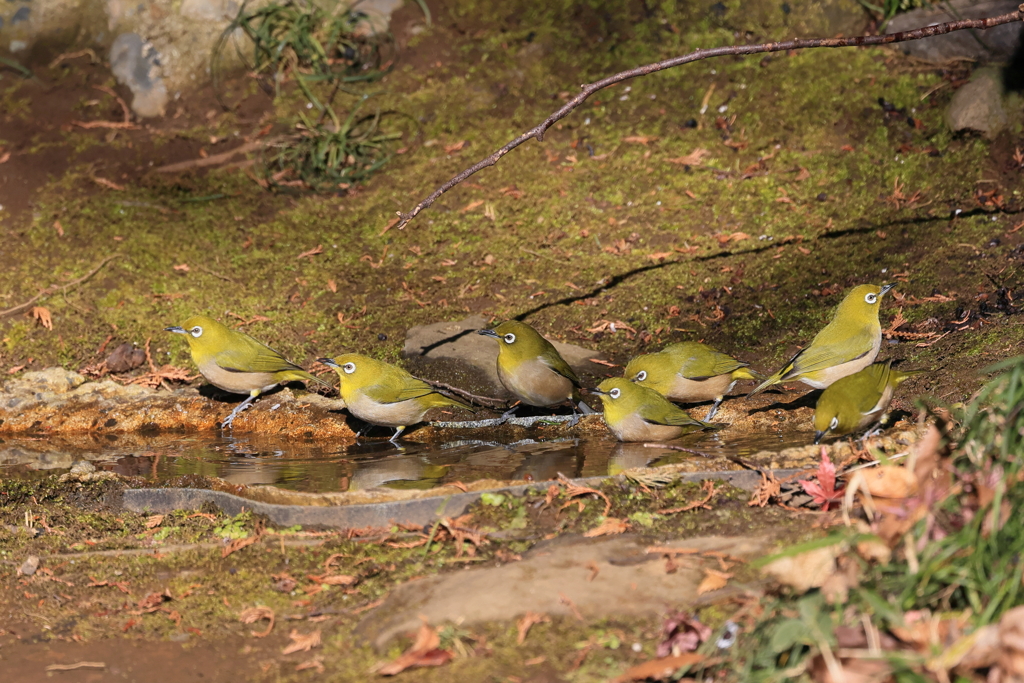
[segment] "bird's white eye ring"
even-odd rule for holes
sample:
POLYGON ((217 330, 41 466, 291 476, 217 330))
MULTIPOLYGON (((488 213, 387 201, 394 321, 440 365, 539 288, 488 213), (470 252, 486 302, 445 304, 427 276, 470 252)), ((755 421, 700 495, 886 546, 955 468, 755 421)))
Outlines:
POLYGON ((635 381, 642 382, 647 379, 648 374, 645 370, 637 373, 635 377, 635 381))
POLYGON ((507 344, 511 344, 515 342, 517 337, 512 333, 508 333, 504 335, 503 339, 507 344))
POLYGON ((203 328, 199 326, 195 326, 188 332, 195 338, 199 338, 203 333, 203 328))
POLYGON ((608 392, 608 394, 612 399, 616 399, 620 397, 622 391, 618 388, 614 388, 608 392))
POLYGON ((837 416, 835 416, 831 419, 830 424, 830 429, 835 429, 838 427, 839 421, 837 416))
POLYGON ((878 298, 875 293, 868 293, 865 297, 865 301, 869 304, 875 304, 878 298))
POLYGON ((355 363, 349 362, 342 366, 342 368, 346 374, 351 374, 355 372, 356 368, 355 363))

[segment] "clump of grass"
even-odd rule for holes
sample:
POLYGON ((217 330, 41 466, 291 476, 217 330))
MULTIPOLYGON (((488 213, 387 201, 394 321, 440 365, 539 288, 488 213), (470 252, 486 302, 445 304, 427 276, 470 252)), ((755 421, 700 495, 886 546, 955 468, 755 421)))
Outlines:
POLYGON ((239 56, 268 93, 280 96, 282 86, 293 81, 320 116, 313 118, 298 110, 295 134, 279 139, 264 151, 262 170, 267 186, 305 186, 319 190, 342 191, 380 169, 390 158, 389 143, 399 138, 401 134, 389 134, 381 130, 382 112, 362 113, 361 109, 370 95, 357 89, 384 77, 392 61, 388 56, 394 47, 391 37, 374 32, 366 14, 358 10, 358 4, 347 8, 343 3, 329 10, 307 0, 287 0, 269 3, 251 11, 245 3, 215 46, 215 65, 230 36, 239 30, 249 38, 252 50, 248 55, 239 48, 239 56), (340 113, 334 108, 338 93, 356 98, 349 111, 340 113))

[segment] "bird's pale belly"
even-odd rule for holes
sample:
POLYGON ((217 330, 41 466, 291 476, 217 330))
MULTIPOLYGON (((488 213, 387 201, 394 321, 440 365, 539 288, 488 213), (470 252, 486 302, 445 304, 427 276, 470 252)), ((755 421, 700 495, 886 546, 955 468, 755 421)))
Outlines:
POLYGON ((260 393, 268 391, 276 386, 278 382, 272 373, 248 372, 234 372, 223 369, 214 362, 210 361, 198 366, 201 373, 211 384, 227 392, 239 394, 250 394, 255 391, 260 393))
POLYGON ((348 392, 343 397, 350 413, 364 421, 376 425, 392 427, 402 427, 419 423, 429 408, 421 407, 416 400, 408 400, 391 403, 381 403, 369 398, 360 392, 348 392))
POLYGON ((666 398, 683 402, 693 402, 715 400, 729 392, 737 381, 732 379, 731 372, 699 381, 685 378, 677 375, 666 398))
POLYGON ((621 441, 629 442, 636 441, 665 441, 677 438, 683 433, 683 428, 679 426, 652 424, 644 420, 634 413, 613 425, 608 423, 609 430, 621 441))
POLYGON ((525 403, 540 407, 548 406, 564 402, 572 397, 574 388, 573 383, 538 359, 519 363, 514 373, 506 373, 499 363, 498 374, 503 385, 525 403))
POLYGON ((800 381, 816 389, 823 389, 842 378, 860 371, 874 362, 880 349, 881 341, 880 334, 878 340, 867 354, 848 362, 805 374, 799 377, 800 381))

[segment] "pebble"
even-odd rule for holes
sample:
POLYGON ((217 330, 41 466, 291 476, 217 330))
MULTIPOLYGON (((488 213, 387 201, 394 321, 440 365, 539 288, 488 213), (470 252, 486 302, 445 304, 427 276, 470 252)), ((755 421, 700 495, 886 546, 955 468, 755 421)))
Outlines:
POLYGON ((18 570, 19 575, 26 576, 31 576, 35 574, 39 567, 40 563, 39 557, 34 555, 29 555, 18 570))

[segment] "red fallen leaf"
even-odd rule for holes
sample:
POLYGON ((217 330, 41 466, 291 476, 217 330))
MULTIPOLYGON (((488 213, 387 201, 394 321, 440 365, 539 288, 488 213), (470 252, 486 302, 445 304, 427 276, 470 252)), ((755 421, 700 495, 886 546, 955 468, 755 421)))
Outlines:
POLYGON ((439 649, 440 639, 437 631, 426 623, 423 623, 417 633, 416 639, 412 647, 396 659, 380 668, 377 673, 386 676, 392 676, 413 667, 438 666, 445 664, 453 658, 453 653, 446 650, 439 649))
POLYGON ((840 502, 843 497, 843 489, 835 490, 835 479, 836 469, 828 457, 827 450, 824 446, 821 451, 821 460, 817 473, 817 482, 809 480, 798 480, 806 493, 811 496, 814 502, 822 506, 823 511, 828 511, 831 504, 840 502))
POLYGON ((451 154, 462 150, 466 146, 467 142, 466 140, 461 140, 461 141, 445 146, 444 150, 446 154, 451 154))

